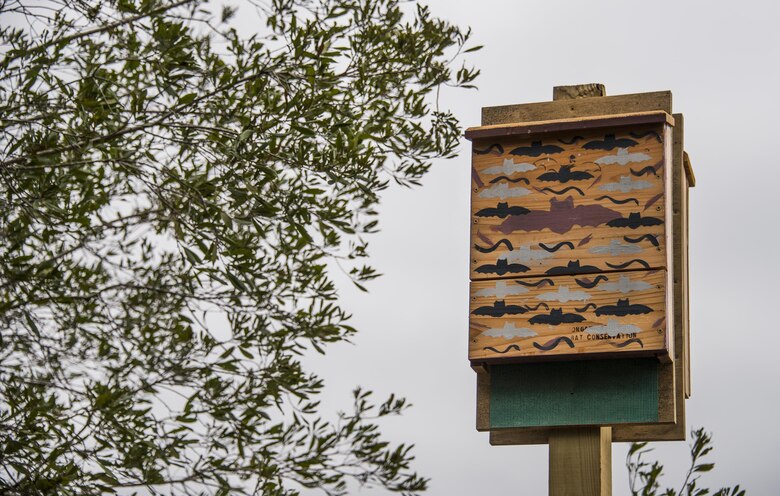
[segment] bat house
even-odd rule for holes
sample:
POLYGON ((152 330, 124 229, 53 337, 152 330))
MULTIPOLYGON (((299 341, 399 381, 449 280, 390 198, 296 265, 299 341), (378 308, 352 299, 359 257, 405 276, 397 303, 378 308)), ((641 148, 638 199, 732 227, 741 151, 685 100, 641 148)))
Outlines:
POLYGON ((482 125, 465 131, 471 143, 471 189, 470 288, 468 357, 476 374, 476 429, 490 432, 491 445, 545 444, 565 427, 610 427, 613 441, 685 440, 686 431, 685 399, 691 395, 688 301, 688 191, 696 182, 684 147, 683 114, 673 112, 671 91, 606 96, 603 84, 554 87, 554 101, 487 107, 482 108, 482 125))
POLYGON ((644 356, 670 362, 674 358, 673 237, 673 141, 674 117, 663 110, 487 125, 468 129, 465 135, 472 143, 469 359, 473 364, 644 356))

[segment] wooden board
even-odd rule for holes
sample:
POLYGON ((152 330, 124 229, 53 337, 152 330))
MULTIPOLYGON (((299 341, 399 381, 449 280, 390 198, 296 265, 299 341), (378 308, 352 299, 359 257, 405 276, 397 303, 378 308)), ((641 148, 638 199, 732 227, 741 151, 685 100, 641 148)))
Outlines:
POLYGON ((548 135, 540 142, 538 135, 480 139, 473 142, 472 194, 471 279, 482 279, 508 276, 551 275, 606 272, 618 270, 667 267, 666 228, 669 219, 665 201, 670 185, 671 128, 662 124, 613 128, 605 135, 604 130, 581 130, 548 135))
POLYGON ((572 276, 474 281, 471 285, 469 348, 469 359, 473 362, 526 358, 564 357, 623 353, 637 355, 664 355, 667 350, 667 330, 665 309, 667 276, 664 270, 641 271, 601 274, 595 277, 572 276))
POLYGON ((586 427, 574 429, 561 429, 554 432, 549 438, 549 496, 612 496, 612 433, 610 427, 586 427))
POLYGON ((487 125, 561 119, 601 115, 653 111, 663 111, 672 115, 672 95, 670 91, 653 92, 588 98, 569 99, 544 102, 486 107, 482 108, 482 125, 487 125))

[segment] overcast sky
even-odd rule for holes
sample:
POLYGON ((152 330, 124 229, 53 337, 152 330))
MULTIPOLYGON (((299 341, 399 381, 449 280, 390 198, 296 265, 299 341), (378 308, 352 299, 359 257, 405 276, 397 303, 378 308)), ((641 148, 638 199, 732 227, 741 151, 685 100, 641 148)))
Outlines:
MULTIPOLYGON (((698 179, 690 197, 692 378, 693 396, 687 403, 687 426, 703 426, 714 432, 716 470, 703 480, 713 486, 741 483, 751 495, 776 495, 780 486, 780 414, 780 333, 774 312, 778 304, 778 203, 780 180, 777 160, 780 71, 778 64, 780 4, 774 2, 672 1, 635 2, 538 0, 461 2, 438 0, 429 2, 434 14, 473 28, 475 43, 486 47, 471 59, 482 71, 478 91, 444 92, 440 103, 453 109, 464 126, 479 125, 480 107, 551 100, 553 85, 604 82, 609 95, 664 90, 674 92, 674 111, 685 114, 685 144, 698 179)), ((325 377, 328 385, 324 406, 335 410, 348 407, 349 392, 357 383, 383 394, 396 392, 407 396, 415 405, 407 414, 384 425, 391 440, 416 442, 417 470, 433 479, 429 494, 437 496, 468 494, 539 495, 547 491, 547 446, 490 447, 487 434, 474 431, 475 377, 467 362, 469 148, 464 140, 459 159, 437 163, 421 189, 388 191, 381 204, 381 233, 371 239, 372 262, 384 275, 364 294, 344 286, 344 305, 354 312, 354 323, 361 331, 352 345, 331 346, 326 357, 309 361, 311 368, 325 377)), ((657 456, 667 465, 666 484, 678 487, 688 463, 687 442, 655 443, 657 456)), ((613 444, 614 495, 628 494, 624 457, 628 444, 613 444)))

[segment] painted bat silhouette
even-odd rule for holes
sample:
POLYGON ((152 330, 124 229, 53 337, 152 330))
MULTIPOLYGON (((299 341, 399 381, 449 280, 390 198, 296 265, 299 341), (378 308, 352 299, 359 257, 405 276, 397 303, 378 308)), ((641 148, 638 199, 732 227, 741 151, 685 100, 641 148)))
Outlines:
POLYGON ((557 275, 574 274, 598 272, 600 268, 590 265, 585 265, 581 266, 579 259, 574 261, 569 261, 567 265, 554 267, 546 271, 546 275, 557 275))
POLYGON ((508 152, 513 155, 537 157, 543 154, 553 154, 565 151, 561 147, 554 145, 543 145, 541 141, 535 141, 529 146, 524 146, 518 147, 508 152))
POLYGON ((632 163, 640 163, 652 158, 644 153, 628 153, 627 148, 619 148, 616 154, 602 156, 594 161, 596 164, 603 165, 611 165, 615 164, 622 165, 626 165, 632 163))
POLYGON ((602 184, 599 189, 607 191, 619 191, 625 193, 636 190, 640 190, 652 188, 653 184, 646 181, 638 180, 636 181, 632 180, 630 176, 621 176, 618 182, 602 184))
POLYGON ((663 220, 652 217, 641 217, 641 214, 637 212, 633 212, 626 218, 619 218, 611 220, 606 223, 609 227, 627 227, 631 229, 636 229, 640 227, 654 226, 663 224, 663 220))
POLYGON ((635 132, 629 132, 629 135, 633 137, 638 139, 642 139, 648 136, 653 136, 659 143, 663 142, 661 136, 655 131, 649 130, 641 133, 635 132))
POLYGON ((621 324, 618 319, 610 318, 609 317, 607 325, 597 325, 586 328, 585 331, 590 334, 606 334, 614 338, 620 334, 636 333, 641 332, 641 328, 632 324, 621 324))
POLYGON ((603 150, 610 151, 616 148, 626 148, 639 144, 635 141, 627 138, 622 138, 616 139, 614 134, 606 134, 603 140, 597 140, 591 141, 582 146, 584 149, 593 150, 603 150))
POLYGON ((538 349, 544 351, 549 351, 564 343, 570 347, 570 348, 574 348, 575 346, 571 339, 565 336, 562 336, 551 340, 541 345, 536 342, 533 343, 533 346, 538 349))
POLYGON ((504 275, 508 273, 521 273, 526 272, 531 269, 524 265, 516 263, 509 264, 506 259, 498 259, 495 265, 491 264, 485 264, 475 269, 475 272, 487 274, 492 273, 500 275, 504 275))
POLYGON ((586 319, 580 315, 573 313, 563 313, 561 308, 553 308, 549 314, 539 314, 534 316, 529 319, 529 323, 534 324, 546 324, 556 326, 565 323, 575 323, 584 321, 586 319))
POLYGON ((503 221, 500 225, 493 228, 505 234, 509 234, 518 231, 540 231, 546 228, 557 234, 563 234, 571 230, 575 225, 596 227, 613 220, 622 218, 620 212, 598 205, 579 205, 575 207, 572 196, 562 200, 551 198, 549 211, 533 210, 522 216, 515 216, 503 221))
POLYGON ((510 206, 505 202, 501 202, 494 208, 490 207, 479 210, 475 215, 479 217, 494 217, 505 218, 511 216, 526 215, 530 210, 520 206, 510 206))
POLYGON ((624 316, 629 315, 637 315, 650 313, 653 311, 649 306, 638 304, 630 304, 629 299, 619 299, 616 305, 605 305, 597 308, 595 312, 597 316, 606 315, 624 316))
POLYGON ((511 339, 533 337, 538 335, 536 332, 528 328, 517 328, 513 322, 506 322, 502 328, 492 328, 481 333, 480 336, 485 336, 495 338, 511 339))
POLYGON ((580 140, 585 139, 581 136, 574 136, 568 140, 560 139, 558 139, 559 142, 565 144, 569 145, 577 143, 580 140))
POLYGON ((502 299, 510 295, 518 295, 527 293, 529 291, 524 287, 514 285, 510 287, 508 286, 506 281, 497 281, 493 287, 484 288, 475 292, 475 296, 486 297, 494 297, 500 299, 502 299))
POLYGON ((497 198, 501 200, 505 200, 509 198, 513 198, 525 196, 531 193, 528 189, 521 187, 510 188, 507 184, 501 183, 492 186, 482 191, 477 195, 481 198, 497 198))
POLYGON ((476 309, 472 312, 474 315, 478 315, 494 317, 501 317, 505 315, 515 315, 527 313, 528 309, 524 306, 512 305, 507 305, 503 299, 498 301, 494 302, 493 306, 483 306, 476 309))
POLYGON ((540 181, 566 183, 570 181, 580 181, 594 178, 593 174, 583 171, 572 171, 572 165, 565 165, 560 167, 558 171, 553 170, 544 173, 536 178, 540 181))
POLYGON ((588 251, 595 254, 609 254, 613 256, 616 256, 624 254, 633 254, 643 252, 643 247, 627 244, 623 244, 619 239, 611 239, 609 245, 600 245, 591 247, 588 251))
POLYGON ((473 148, 473 153, 479 155, 484 155, 492 152, 497 155, 502 155, 504 152, 502 145, 497 143, 489 145, 487 148, 481 149, 473 148))
POLYGON ((500 166, 498 165, 483 169, 482 172, 489 175, 496 175, 500 174, 509 175, 516 173, 528 172, 537 168, 536 165, 529 163, 515 163, 513 159, 509 158, 505 158, 500 166))
POLYGON ((559 287, 557 291, 542 293, 536 298, 546 301, 558 301, 562 303, 565 303, 569 301, 584 301, 590 299, 591 297, 588 293, 581 291, 570 291, 568 287, 564 285, 559 287))

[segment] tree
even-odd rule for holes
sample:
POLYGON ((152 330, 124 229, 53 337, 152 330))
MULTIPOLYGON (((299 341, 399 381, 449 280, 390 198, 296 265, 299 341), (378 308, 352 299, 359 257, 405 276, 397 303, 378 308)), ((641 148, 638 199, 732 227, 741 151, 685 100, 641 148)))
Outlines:
MULTIPOLYGON (((690 447, 691 464, 681 487, 678 491, 668 488, 663 492, 659 493, 660 489, 659 479, 663 472, 663 465, 656 461, 652 463, 642 459, 653 450, 647 447, 648 442, 632 443, 626 458, 626 464, 629 475, 629 484, 632 496, 704 496, 710 494, 710 489, 698 487, 698 481, 701 474, 711 471, 715 467, 714 463, 702 463, 704 458, 712 451, 712 436, 702 428, 691 430, 693 441, 690 447)), ((745 491, 736 486, 722 488, 716 491, 712 496, 745 496, 745 491)))
POLYGON ((0 484, 3 494, 92 494, 120 490, 172 494, 294 494, 302 487, 317 487, 329 494, 344 493, 350 479, 409 494, 423 490, 427 482, 410 468, 410 446, 383 442, 374 418, 401 412, 407 404, 396 396, 375 405, 366 391, 355 390, 354 411, 328 422, 317 407, 322 380, 302 368, 298 356, 352 336, 348 312, 339 305, 330 267, 341 267, 359 287, 379 274, 361 261, 367 254, 366 234, 376 231, 378 194, 392 183, 415 186, 436 157, 452 157, 460 135, 457 120, 432 99, 441 85, 470 87, 478 71, 453 62, 466 48, 469 33, 431 15, 426 7, 399 4, 398 0, 275 0, 220 7, 195 0, 25 1, 1 0, 0 120, 0 484), (242 35, 233 16, 248 17, 262 34, 242 35))

